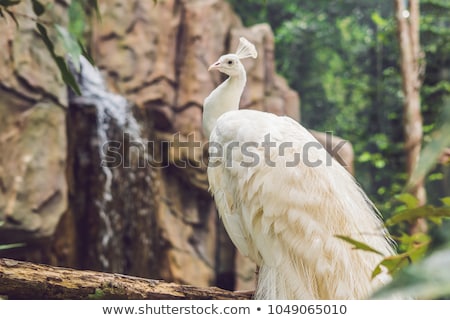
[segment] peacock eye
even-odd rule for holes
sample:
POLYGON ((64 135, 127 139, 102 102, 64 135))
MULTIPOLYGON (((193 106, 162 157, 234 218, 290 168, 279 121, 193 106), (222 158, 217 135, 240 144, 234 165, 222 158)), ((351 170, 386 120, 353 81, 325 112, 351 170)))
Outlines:
POLYGON ((232 65, 233 63, 233 61, 231 60, 229 60, 227 61, 228 65, 232 65))

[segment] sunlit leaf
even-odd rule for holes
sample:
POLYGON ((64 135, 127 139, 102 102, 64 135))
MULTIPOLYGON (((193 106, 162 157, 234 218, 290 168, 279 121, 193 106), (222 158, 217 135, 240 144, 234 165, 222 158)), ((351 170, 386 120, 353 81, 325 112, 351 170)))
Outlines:
POLYGON ((75 37, 73 38, 79 39, 83 36, 86 25, 87 16, 82 5, 79 1, 71 1, 70 5, 68 9, 68 15, 69 19, 67 28, 70 33, 75 37))
POLYGON ((427 206, 424 206, 412 209, 406 209, 399 212, 390 218, 385 221, 386 226, 392 226, 397 224, 400 222, 407 221, 412 222, 419 218, 430 218, 443 217, 450 218, 450 208, 443 207, 441 208, 437 208, 428 204, 427 206))
POLYGON ((354 246, 353 249, 358 249, 366 251, 375 253, 380 255, 384 255, 382 253, 366 244, 359 241, 353 239, 349 237, 341 235, 336 235, 334 236, 349 243, 353 245, 354 246))
POLYGON ((358 161, 362 163, 370 161, 371 157, 371 154, 368 152, 367 151, 363 152, 358 158, 358 161))
POLYGON ((446 206, 450 206, 450 197, 445 197, 440 199, 442 203, 446 206))
POLYGON ((428 177, 428 181, 439 181, 444 179, 444 177, 443 173, 437 172, 439 173, 434 173, 429 175, 428 177))
POLYGON ((405 193, 397 195, 394 198, 401 202, 405 204, 409 210, 410 209, 417 208, 419 205, 419 200, 415 197, 412 195, 408 193, 405 193))
POLYGON ((36 23, 37 28, 40 35, 43 41, 51 55, 53 59, 57 65, 63 80, 72 90, 79 95, 81 95, 81 92, 77 83, 73 75, 70 71, 64 59, 56 54, 54 49, 54 45, 50 39, 47 32, 46 28, 40 23, 36 23))
POLYGON ((372 21, 380 28, 382 28, 386 26, 388 22, 386 19, 382 18, 378 12, 373 12, 371 16, 372 21))
POLYGON ((42 15, 45 11, 45 7, 37 0, 32 0, 32 5, 34 13, 38 16, 42 15))
POLYGON ((386 163, 384 159, 378 159, 374 161, 374 164, 376 168, 380 169, 385 167, 386 163))
POLYGON ((402 253, 384 258, 376 268, 373 272, 372 276, 374 276, 381 272, 381 266, 383 266, 387 269, 390 274, 394 274, 409 264, 419 261, 423 258, 431 242, 431 238, 427 234, 419 233, 411 236, 404 234, 400 240, 404 242, 400 246, 406 248, 406 251, 402 253))
POLYGON ((443 221, 443 218, 441 217, 428 217, 429 220, 435 224, 439 226, 442 225, 443 221))
POLYGON ((413 249, 417 249, 418 246, 423 246, 429 244, 431 239, 429 235, 424 233, 419 232, 411 235, 404 233, 402 235, 398 240, 403 251, 409 251, 413 249))
POLYGON ((385 266, 388 271, 391 275, 397 272, 410 263, 410 259, 408 254, 401 254, 399 255, 391 256, 384 258, 380 264, 380 265, 385 266))
POLYGON ((378 264, 372 273, 371 278, 372 276, 372 280, 374 278, 384 270, 382 269, 380 263, 379 266, 378 264))

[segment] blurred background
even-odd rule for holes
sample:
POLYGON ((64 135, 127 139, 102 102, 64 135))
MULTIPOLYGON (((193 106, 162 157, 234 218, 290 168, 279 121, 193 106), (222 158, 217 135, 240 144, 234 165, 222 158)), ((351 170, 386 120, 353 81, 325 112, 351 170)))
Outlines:
MULTIPOLYGON (((341 1, 236 0, 30 1, 2 2, 0 53, 0 256, 61 266, 120 273, 202 286, 216 285, 228 289, 250 289, 254 288, 255 266, 235 250, 222 227, 208 191, 204 147, 192 152, 174 147, 174 140, 207 142, 201 131, 202 100, 225 78, 208 72, 206 68, 222 54, 235 51, 240 36, 244 36, 256 45, 259 55, 257 60, 245 61, 249 81, 240 106, 293 117, 309 129, 332 133, 350 142, 354 152, 354 175, 386 218, 403 206, 396 196, 403 192, 408 177, 404 122, 404 96, 400 63, 399 29, 395 17, 394 1, 349 0, 341 1), (93 58, 105 81, 105 93, 93 93, 84 100, 66 88, 74 83, 58 57, 82 54, 93 58), (110 155, 104 146, 111 141, 120 142, 113 151, 120 156, 122 165, 101 165, 110 155)), ((450 35, 449 6, 445 0, 421 0, 420 5, 420 100, 424 143, 433 141, 433 132, 440 126, 450 88, 450 35)), ((445 157, 425 178, 427 204, 438 205, 440 199, 450 194, 450 170, 445 157)), ((83 84, 83 74, 76 77, 82 92, 89 85, 83 84)), ((436 232, 436 236, 446 240, 445 227, 436 232)))

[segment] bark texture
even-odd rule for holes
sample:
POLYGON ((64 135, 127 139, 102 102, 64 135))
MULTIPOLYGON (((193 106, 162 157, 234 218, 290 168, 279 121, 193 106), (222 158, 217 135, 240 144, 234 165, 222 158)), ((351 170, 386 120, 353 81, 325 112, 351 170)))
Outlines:
MULTIPOLYGON (((418 163, 423 135, 422 124, 422 118, 420 108, 420 98, 421 78, 423 65, 421 61, 423 54, 420 48, 419 35, 419 0, 411 0, 407 2, 408 6, 405 6, 405 1, 395 0, 399 42, 401 57, 401 63, 402 81, 404 97, 404 121, 405 147, 407 155, 407 173, 410 176, 418 163)), ((412 191, 423 205, 426 201, 426 196, 423 184, 423 180, 414 186, 412 191)))
MULTIPOLYGON (((401 57, 400 61, 402 78, 402 87, 404 96, 403 113, 405 142, 406 160, 406 171, 410 178, 418 163, 422 144, 423 134, 420 95, 420 90, 422 82, 421 78, 424 72, 423 57, 423 53, 420 48, 419 27, 420 23, 419 4, 419 0, 410 0, 406 2, 402 0, 395 0, 395 8, 397 21, 400 52, 401 57)), ((419 201, 419 205, 425 205, 426 201, 426 193, 423 178, 410 187, 410 191, 419 201)), ((426 224, 425 220, 419 219, 412 228, 412 232, 417 231, 426 230, 426 224)))
POLYGON ((6 259, 0 259, 0 295, 6 296, 11 299, 134 299, 155 299, 173 300, 177 299, 200 300, 241 300, 250 298, 251 294, 236 293, 213 287, 206 288, 170 283, 163 281, 145 279, 126 275, 104 273, 92 271, 84 271, 6 259))

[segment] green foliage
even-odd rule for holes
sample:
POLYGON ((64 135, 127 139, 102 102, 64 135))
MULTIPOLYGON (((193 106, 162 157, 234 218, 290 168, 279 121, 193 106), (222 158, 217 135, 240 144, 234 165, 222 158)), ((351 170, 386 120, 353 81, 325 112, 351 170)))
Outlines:
POLYGON ((92 294, 88 294, 88 298, 94 300, 104 299, 105 293, 102 289, 98 288, 96 288, 94 293, 92 294))
POLYGON ((64 47, 64 48, 71 60, 74 64, 77 70, 79 70, 80 66, 80 55, 82 54, 82 50, 79 44, 69 31, 65 28, 57 24, 55 24, 55 28, 57 32, 58 37, 62 43, 64 47))
MULTIPOLYGON (((275 31, 277 70, 286 77, 293 88, 300 93, 303 125, 317 130, 332 131, 353 143, 356 158, 355 169, 357 178, 372 199, 384 214, 391 212, 396 202, 394 196, 402 191, 407 178, 405 174, 405 154, 403 146, 404 137, 402 122, 402 97, 397 32, 392 0, 370 1, 349 0, 338 2, 329 0, 305 1, 272 0, 265 2, 258 0, 241 1, 231 0, 232 4, 247 25, 267 21, 275 31)), ((425 141, 433 140, 430 134, 439 115, 444 97, 450 94, 450 38, 448 0, 421 0, 421 38, 426 61, 426 68, 423 80, 422 95, 425 141)), ((429 195, 432 204, 449 191, 449 184, 438 178, 446 178, 442 168, 437 167, 428 181, 429 195)))
POLYGON ((424 234, 418 234, 411 237, 404 234, 404 240, 408 243, 412 244, 410 248, 404 252, 391 256, 385 257, 380 263, 374 270, 372 274, 372 278, 376 276, 382 272, 382 267, 385 267, 390 274, 393 275, 407 266, 411 263, 416 262, 423 258, 426 251, 430 243, 430 240, 428 236, 424 234))
POLYGON ((375 254, 382 255, 384 255, 383 254, 366 244, 353 239, 347 236, 341 235, 336 235, 335 237, 345 241, 353 245, 354 246, 353 249, 357 249, 375 253, 375 254))
POLYGON ((68 67, 66 62, 65 62, 64 58, 56 54, 53 42, 50 39, 48 35, 47 30, 42 24, 36 23, 37 29, 43 41, 60 71, 61 76, 64 82, 68 85, 79 95, 81 95, 81 92, 77 83, 73 75, 68 67))
MULTIPOLYGON (((390 274, 394 275, 394 281, 373 296, 381 299, 395 297, 416 297, 424 299, 450 297, 450 278, 446 276, 450 257, 449 250, 433 252, 433 248, 442 246, 437 236, 436 228, 445 228, 442 220, 450 218, 450 197, 442 197, 440 206, 427 205, 421 206, 415 197, 407 193, 401 193, 394 198, 401 203, 390 218, 384 224, 397 234, 394 238, 398 244, 398 254, 384 258, 372 273, 373 278, 382 272, 383 268, 387 269, 390 274), (429 223, 429 233, 418 232, 411 234, 406 233, 409 225, 420 218, 426 219, 429 223)), ((419 172, 426 174, 435 163, 442 150, 447 146, 444 142, 448 140, 448 135, 437 135, 431 148, 427 146, 422 150, 421 158, 426 160, 425 170, 420 163, 413 176, 419 172)), ((377 251, 365 244, 344 236, 337 237, 352 244, 357 249, 379 254, 377 251)), ((447 130, 450 124, 444 116, 444 124, 434 131, 439 132, 447 130)), ((447 239, 446 246, 450 244, 447 239)))
POLYGON ((442 207, 436 207, 432 205, 426 205, 421 207, 405 209, 399 212, 385 221, 388 227, 397 225, 402 222, 412 222, 419 218, 425 218, 438 225, 442 224, 442 218, 450 218, 450 208, 442 207))
MULTIPOLYGON (((450 280, 448 270, 450 251, 432 251, 450 242, 448 217, 450 217, 450 171, 448 166, 435 165, 444 147, 450 147, 450 28, 450 3, 446 0, 421 0, 421 43, 426 62, 421 94, 424 139, 425 145, 416 172, 408 179, 405 173, 405 157, 402 119, 403 113, 398 41, 392 1, 349 0, 338 2, 329 0, 303 1, 274 0, 265 2, 257 0, 242 1, 229 0, 247 25, 267 21, 274 30, 276 42, 276 54, 278 70, 300 94, 302 105, 302 121, 305 126, 324 131, 333 131, 352 142, 356 156, 356 176, 370 196, 387 217, 386 224, 398 245, 398 254, 385 258, 373 272, 373 277, 386 268, 394 277, 394 281, 375 296, 379 299, 397 294, 405 297, 440 298, 450 295, 450 280), (418 200, 406 192, 408 183, 412 184, 424 178, 427 183, 429 204, 419 207, 418 200), (409 234, 410 225, 418 218, 425 218, 429 223, 427 233, 409 234)), ((337 237, 351 244, 354 249, 367 251, 378 254, 376 250, 345 235, 337 237)))
POLYGON ((409 184, 413 185, 425 177, 425 176, 435 165, 441 153, 446 147, 450 146, 450 96, 443 101, 444 107, 442 112, 441 121, 441 126, 430 134, 431 139, 430 140, 425 147, 421 155, 418 165, 417 170, 415 170, 414 174, 410 177, 409 184))
POLYGON ((69 22, 68 27, 68 31, 77 39, 82 39, 85 31, 87 17, 87 13, 85 11, 81 2, 79 1, 72 1, 68 9, 69 22))
POLYGON ((401 270, 396 276, 393 281, 373 295, 373 299, 388 299, 402 297, 406 298, 425 299, 448 299, 450 296, 450 273, 447 271, 450 264, 450 247, 437 250, 428 257, 416 264, 411 265, 401 270))
POLYGON ((51 6, 44 6, 39 0, 30 0, 35 17, 30 17, 25 14, 11 11, 9 8, 20 4, 22 0, 0 0, 0 17, 6 18, 3 12, 6 12, 14 21, 19 29, 19 22, 16 16, 19 16, 36 21, 36 28, 38 33, 59 70, 62 79, 76 94, 81 95, 79 87, 66 62, 66 58, 70 59, 74 64, 77 69, 79 69, 79 63, 80 55, 85 56, 93 65, 93 60, 88 50, 83 43, 84 29, 86 25, 86 21, 92 10, 100 19, 100 14, 97 0, 93 1, 81 0, 72 0, 68 11, 69 19, 69 24, 68 29, 60 25, 43 20, 41 18, 51 6), (49 34, 49 30, 55 33, 58 40, 64 49, 65 58, 56 53, 53 37, 49 34))

